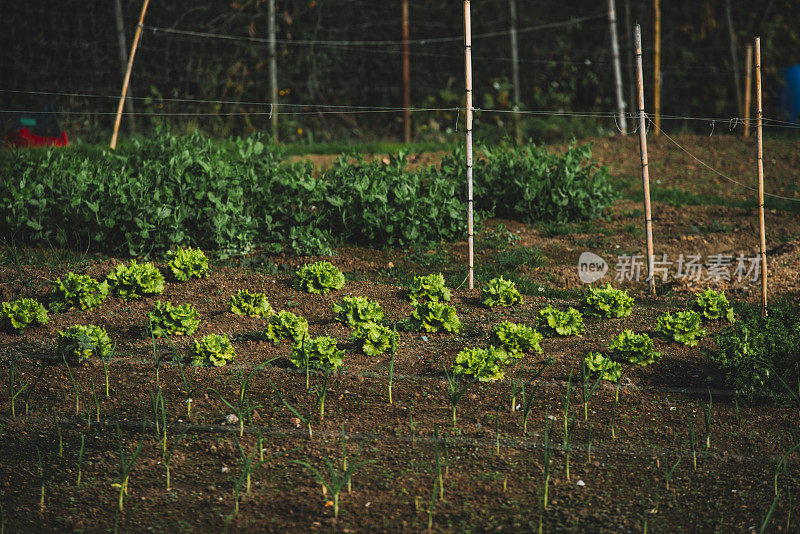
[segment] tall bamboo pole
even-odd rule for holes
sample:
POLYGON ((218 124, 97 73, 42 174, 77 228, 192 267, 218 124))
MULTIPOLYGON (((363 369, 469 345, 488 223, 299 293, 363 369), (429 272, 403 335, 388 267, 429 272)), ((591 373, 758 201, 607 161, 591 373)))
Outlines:
POLYGON ((509 0, 510 16, 510 39, 512 66, 512 80, 514 95, 514 108, 515 138, 518 145, 522 143, 521 117, 519 113, 521 99, 518 45, 516 0, 509 0))
POLYGON ((275 0, 269 0, 268 5, 268 29, 270 65, 269 63, 271 115, 270 119, 273 142, 278 142, 278 92, 277 69, 276 35, 275 26, 275 0))
MULTIPOLYGON (((117 34, 119 59, 120 57, 121 73, 124 75, 126 69, 127 59, 126 48, 127 50, 124 27, 124 21, 121 3, 121 0, 115 0, 114 4, 115 14, 115 23, 117 34)), ((126 98, 126 104, 127 112, 130 116, 128 121, 129 133, 133 135, 136 129, 133 100, 130 98, 126 98)))
POLYGON ((659 135, 661 107, 661 97, 660 93, 661 85, 661 71, 660 67, 661 45, 661 23, 660 4, 659 0, 654 0, 654 94, 653 103, 655 128, 653 133, 655 136, 659 135))
POLYGON ((622 80, 618 40, 616 19, 615 6, 614 0, 608 0, 608 10, 611 40, 611 44, 614 68, 615 89, 616 95, 619 125, 622 135, 627 135, 627 123, 625 115, 625 102, 623 96, 622 80))
POLYGON ((408 0, 402 0, 402 28, 403 50, 402 58, 403 66, 404 108, 403 114, 404 132, 404 140, 407 144, 411 142, 410 105, 410 76, 409 43, 409 13, 408 0))
POLYGON ((132 45, 131 51, 128 58, 128 61, 123 83, 122 93, 118 105, 110 148, 113 150, 116 146, 119 128, 121 120, 122 112, 125 101, 130 79, 135 54, 138 47, 146 11, 149 4, 149 0, 144 0, 139 20, 132 45))
POLYGON ((752 65, 753 45, 748 43, 746 50, 745 75, 744 107, 742 111, 744 125, 743 136, 744 139, 749 138, 750 132, 749 128, 751 99, 752 77, 752 65))
POLYGON ((642 60, 641 33, 638 23, 635 28, 635 46, 637 77, 638 99, 639 131, 642 175, 646 232, 646 241, 648 265, 648 279, 651 292, 655 295, 654 261, 651 208, 649 186, 649 172, 646 133, 646 121, 644 109, 644 90, 642 60))
POLYGON ((762 296, 761 308, 762 316, 766 318, 767 312, 766 306, 767 300, 767 267, 765 233, 764 192, 764 177, 763 162, 762 139, 762 102, 761 69, 760 38, 755 37, 755 61, 756 95, 757 110, 756 123, 757 147, 758 191, 760 248, 761 260, 761 298, 762 296))
POLYGON ((473 237, 473 156, 472 137, 473 115, 472 75, 471 38, 471 23, 470 0, 464 0, 465 57, 466 128, 467 199, 468 203, 467 223, 468 241, 468 261, 469 265, 468 288, 473 290, 474 284, 474 260, 473 237))

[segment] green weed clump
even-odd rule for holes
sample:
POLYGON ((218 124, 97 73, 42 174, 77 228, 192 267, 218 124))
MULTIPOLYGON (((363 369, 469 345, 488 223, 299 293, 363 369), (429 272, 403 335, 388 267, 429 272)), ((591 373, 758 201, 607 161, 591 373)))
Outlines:
POLYGON ((539 311, 537 326, 546 335, 554 335, 563 336, 580 335, 584 331, 583 316, 576 308, 570 308, 565 311, 560 311, 551 305, 539 311))
POLYGON ((382 354, 391 349, 398 341, 398 335, 393 329, 387 326, 370 322, 357 324, 352 334, 352 339, 360 344, 364 353, 368 356, 373 356, 382 354))
POLYGON ((228 308, 233 314, 254 317, 267 317, 273 314, 274 312, 266 296, 262 293, 251 293, 246 290, 241 290, 236 294, 231 296, 228 304, 228 308))
POLYGON ((319 336, 315 338, 309 338, 307 335, 302 341, 294 344, 289 359, 297 368, 307 368, 325 371, 335 370, 343 364, 344 350, 337 350, 337 344, 335 339, 327 336, 319 336))
POLYGON ((62 278, 56 280, 53 292, 54 302, 52 308, 55 312, 63 309, 76 308, 83 310, 94 308, 100 305, 108 295, 109 291, 108 284, 105 280, 101 282, 87 275, 81 275, 70 271, 62 278))
POLYGON ((133 260, 128 264, 118 264, 112 272, 107 275, 106 280, 113 291, 125 301, 142 298, 146 295, 157 295, 163 292, 165 285, 164 277, 156 267, 150 261, 140 264, 133 260))
POLYGON ((695 296, 689 303, 689 308, 701 314, 704 320, 715 320, 724 319, 731 323, 735 323, 735 317, 733 308, 723 291, 719 293, 709 288, 695 296))
POLYGON ((431 302, 450 301, 451 297, 451 290, 446 287, 444 277, 442 273, 435 273, 423 276, 415 276, 410 287, 408 296, 411 303, 415 305, 420 302, 431 302))
POLYGON ((153 335, 157 337, 161 337, 171 335, 190 335, 194 333, 199 326, 199 312, 189 303, 176 306, 169 302, 162 303, 159 299, 155 304, 154 310, 147 315, 150 322, 150 330, 153 335))
POLYGON ((339 290, 344 286, 345 278, 341 271, 329 262, 325 261, 321 261, 310 264, 306 264, 300 267, 295 274, 294 283, 294 288, 318 294, 325 294, 332 290, 339 290))
POLYGON ((510 363, 511 358, 507 352, 491 345, 488 349, 474 348, 467 348, 462 350, 457 354, 453 368, 453 374, 458 375, 475 378, 481 382, 487 382, 502 379, 505 375, 504 366, 510 363))
POLYGON ((506 280, 501 276, 490 280, 482 287, 482 303, 491 308, 498 306, 506 307, 518 304, 522 304, 524 300, 513 281, 506 280))
POLYGON ((706 331, 702 327, 702 321, 699 312, 691 311, 683 311, 672 314, 668 312, 658 317, 655 325, 655 329, 659 336, 666 341, 672 341, 684 344, 691 347, 696 346, 701 338, 705 335, 706 331))
POLYGON ((235 349, 227 336, 216 334, 208 334, 199 340, 195 340, 191 351, 192 365, 197 366, 211 365, 215 367, 220 367, 232 362, 235 357, 235 349))
POLYGON ((289 340, 295 343, 298 342, 306 336, 308 331, 308 323, 306 319, 298 316, 288 311, 282 311, 269 317, 267 326, 264 334, 266 339, 277 344, 283 340, 289 340))
POLYGON ((362 296, 350 297, 352 296, 344 296, 340 304, 332 304, 332 309, 342 324, 353 327, 367 323, 380 323, 384 317, 384 312, 379 302, 371 300, 362 296))
POLYGON ((610 283, 603 288, 590 288, 589 293, 584 300, 583 305, 583 314, 589 316, 607 318, 619 318, 631 315, 634 299, 628 295, 626 291, 613 288, 610 283))
POLYGON ((112 353, 113 346, 107 333, 103 328, 93 325, 73 325, 66 330, 57 332, 57 353, 66 359, 70 359, 80 363, 92 357, 104 358, 112 353))
POLYGON ((405 322, 406 328, 411 331, 434 332, 445 331, 453 333, 458 332, 462 325, 453 306, 440 302, 426 301, 417 304, 414 309, 411 316, 405 322))
POLYGON ((170 250, 167 254, 170 259, 168 266, 174 278, 179 281, 186 281, 192 278, 200 278, 207 277, 209 273, 209 263, 205 254, 199 249, 194 249, 191 247, 181 247, 170 250))
POLYGON ((511 356, 517 356, 521 353, 531 353, 535 352, 541 355, 543 351, 540 345, 543 335, 532 328, 525 325, 505 321, 499 323, 494 326, 490 335, 490 343, 504 350, 511 356))
POLYGON ((34 299, 24 298, 18 300, 3 302, 0 311, 0 323, 2 323, 4 329, 10 329, 20 333, 28 326, 32 324, 46 324, 49 320, 48 314, 44 307, 34 299))

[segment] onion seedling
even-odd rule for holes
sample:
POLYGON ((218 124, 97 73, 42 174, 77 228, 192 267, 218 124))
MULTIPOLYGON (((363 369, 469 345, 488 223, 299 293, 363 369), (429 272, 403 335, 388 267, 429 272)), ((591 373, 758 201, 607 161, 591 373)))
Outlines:
POLYGON ((99 424, 100 420, 100 405, 94 382, 92 377, 90 374, 89 379, 90 377, 91 393, 93 402, 95 406, 96 416, 96 420, 99 424))
POLYGON ((304 407, 302 414, 299 409, 290 404, 284 397, 280 395, 272 382, 270 380, 270 384, 275 394, 281 401, 286 408, 296 415, 299 420, 307 425, 309 439, 313 439, 313 433, 311 423, 311 411, 316 409, 316 405, 310 410, 304 407))
MULTIPOLYGON (((183 387, 184 395, 186 399, 186 412, 187 418, 191 416, 191 408, 195 392, 201 389, 202 385, 199 385, 192 387, 181 364, 180 359, 176 351, 176 364, 178 368, 183 387)), ((195 366, 194 370, 195 374, 197 369, 195 366)))
POLYGON ((589 400, 598 388, 602 380, 606 370, 610 364, 610 360, 606 359, 601 370, 597 378, 591 386, 590 373, 588 372, 585 359, 581 360, 582 400, 584 412, 584 420, 588 421, 588 408, 589 400))
POLYGON ((116 342, 115 342, 110 352, 107 354, 102 351, 98 351, 100 354, 101 363, 103 368, 105 383, 105 393, 107 398, 111 397, 110 396, 109 369, 110 363, 110 359, 116 355, 116 342))
POLYGON ((447 388, 446 393, 447 399, 451 406, 452 410, 452 419, 453 427, 457 426, 456 411, 457 405, 467 391, 478 379, 480 372, 476 372, 470 380, 460 385, 459 380, 457 375, 451 371, 448 371, 447 368, 443 368, 446 379, 447 388))
POLYGON ((432 532, 433 520, 437 497, 437 480, 438 479, 434 478, 433 489, 432 487, 431 498, 427 507, 426 512, 428 516, 428 520, 427 531, 428 533, 432 532))
POLYGON ((521 393, 522 397, 523 423, 523 434, 527 435, 527 426, 528 418, 536 392, 538 389, 538 384, 533 384, 529 381, 528 385, 532 387, 529 395, 525 384, 522 385, 521 393))
POLYGON ((791 454, 800 447, 800 442, 799 442, 788 450, 780 459, 777 465, 774 475, 774 493, 776 497, 778 494, 778 479, 780 471, 783 470, 784 474, 788 475, 786 467, 786 461, 789 455, 791 454))
POLYGON ((437 471, 437 475, 439 487, 439 499, 443 502, 445 501, 444 496, 444 476, 447 472, 447 461, 443 459, 447 457, 447 440, 440 440, 437 427, 434 427, 434 443, 435 465, 437 471), (445 445, 441 451, 439 447, 442 441, 445 445), (442 469, 444 465, 444 470, 442 469))
POLYGON ((40 450, 38 446, 36 447, 38 466, 38 472, 40 480, 40 498, 39 505, 40 513, 44 512, 45 504, 45 473, 42 461, 40 450))
POLYGON ((665 478, 666 490, 669 491, 669 484, 675 470, 682 459, 680 456, 677 461, 671 467, 667 466, 665 470, 665 478))
POLYGON ((551 439, 553 426, 553 422, 549 418, 546 424, 543 439, 544 458, 543 477, 543 509, 546 510, 548 505, 548 495, 550 475, 551 455, 551 439))
POLYGON ((566 479, 570 481, 570 455, 572 448, 572 442, 573 434, 575 423, 575 418, 570 418, 569 424, 565 432, 564 442, 565 462, 565 471, 566 479))
POLYGON ((55 419, 56 429, 58 437, 58 441, 59 445, 58 450, 58 456, 59 458, 63 457, 63 438, 59 419, 56 414, 55 419))
POLYGON ((521 392, 521 388, 525 385, 516 379, 512 379, 511 382, 510 405, 510 412, 513 413, 516 411, 516 402, 518 394, 521 392))
POLYGON ((129 457, 126 453, 119 425, 116 425, 117 437, 119 444, 119 461, 118 480, 120 481, 112 486, 119 488, 118 507, 120 513, 124 508, 124 497, 128 492, 128 488, 129 476, 141 450, 144 442, 144 434, 145 428, 143 423, 142 434, 136 449, 129 457))
POLYGON ((394 371, 395 359, 398 347, 398 341, 397 328, 396 323, 393 326, 390 348, 390 357, 388 373, 388 396, 389 404, 393 404, 392 394, 394 371))
POLYGON ((78 458, 78 462, 76 486, 79 487, 81 483, 82 473, 82 464, 84 455, 85 443, 85 434, 81 433, 81 445, 79 449, 78 458))
POLYGON ((75 408, 76 416, 80 415, 79 407, 80 399, 80 392, 77 384, 70 367, 67 361, 65 354, 62 354, 62 360, 66 367, 70 381, 73 387, 75 394, 75 408))
POLYGON ((711 436, 711 426, 712 414, 713 402, 711 393, 710 388, 708 388, 709 400, 707 405, 703 405, 703 409, 705 430, 705 437, 706 449, 709 450, 710 448, 711 436))
POLYGON ((693 421, 689 420, 689 443, 692 454, 693 463, 693 467, 696 472, 697 468, 696 442, 694 426, 693 421))

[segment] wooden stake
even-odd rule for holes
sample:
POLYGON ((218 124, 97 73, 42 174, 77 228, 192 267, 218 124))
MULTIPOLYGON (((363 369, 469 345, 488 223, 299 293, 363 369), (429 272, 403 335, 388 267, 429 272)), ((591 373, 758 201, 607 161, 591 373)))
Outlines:
POLYGON ((116 148, 118 133, 120 125, 123 107, 125 102, 135 55, 139 43, 145 14, 150 0, 144 0, 139 20, 132 45, 123 82, 123 87, 117 110, 112 138, 110 145, 111 150, 116 148))
POLYGON ((614 68, 615 89, 616 95, 619 126, 622 135, 627 135, 627 123, 625 115, 625 104, 623 96, 622 80, 616 21, 615 6, 614 0, 608 0, 608 9, 612 52, 614 68))
POLYGON ((275 31, 275 0, 269 0, 268 5, 268 27, 269 47, 270 65, 269 63, 270 89, 271 93, 270 97, 271 107, 270 112, 271 130, 273 143, 278 141, 278 92, 277 69, 276 32, 275 31))
POLYGON ((762 139, 762 101, 761 70, 760 37, 755 38, 755 61, 756 95, 757 110, 756 123, 757 147, 758 189, 759 217, 760 248, 761 260, 761 295, 762 299, 761 306, 762 317, 767 317, 767 311, 766 307, 767 299, 767 268, 765 234, 764 193, 764 179, 763 162, 762 139))
POLYGON ((519 67, 518 43, 517 26, 517 19, 516 0, 509 0, 510 16, 510 39, 512 66, 512 80, 514 95, 514 108, 515 138, 518 145, 522 144, 521 117, 519 113, 521 97, 519 67))
POLYGON ((654 260, 651 209, 649 187, 649 172, 646 133, 646 121, 644 109, 644 93, 642 59, 641 34, 641 27, 637 24, 635 28, 635 46, 637 77, 638 99, 639 131, 642 175, 646 231, 646 241, 648 264, 648 280, 651 292, 655 295, 654 260))
POLYGON ((743 137, 745 139, 749 138, 750 132, 749 128, 751 99, 752 77, 752 62, 753 48, 752 44, 748 44, 746 49, 745 76, 744 106, 742 115, 744 124, 743 137))
POLYGON ((404 131, 404 140, 407 144, 411 142, 410 105, 410 72, 409 49, 409 13, 408 0, 402 0, 402 28, 403 50, 402 58, 403 64, 404 107, 403 115, 404 131))
POLYGON ((660 55, 661 53, 661 25, 660 4, 659 0, 654 0, 654 94, 653 103, 655 128, 653 134, 658 137, 660 128, 661 94, 660 96, 661 82, 660 55))
POLYGON ((472 137, 473 115, 472 72, 471 49, 471 23, 470 0, 464 0, 465 55, 466 130, 467 199, 468 203, 467 223, 468 239, 468 289, 474 289, 474 259, 473 236, 473 156, 472 137))

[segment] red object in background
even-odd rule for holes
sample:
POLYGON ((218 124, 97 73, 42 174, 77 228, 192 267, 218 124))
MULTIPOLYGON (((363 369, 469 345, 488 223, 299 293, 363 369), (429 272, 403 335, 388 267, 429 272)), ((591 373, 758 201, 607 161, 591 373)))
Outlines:
POLYGON ((4 138, 5 143, 11 146, 20 147, 34 147, 51 146, 64 147, 68 145, 68 141, 66 132, 62 131, 58 137, 43 136, 34 134, 26 127, 8 134, 4 138))

